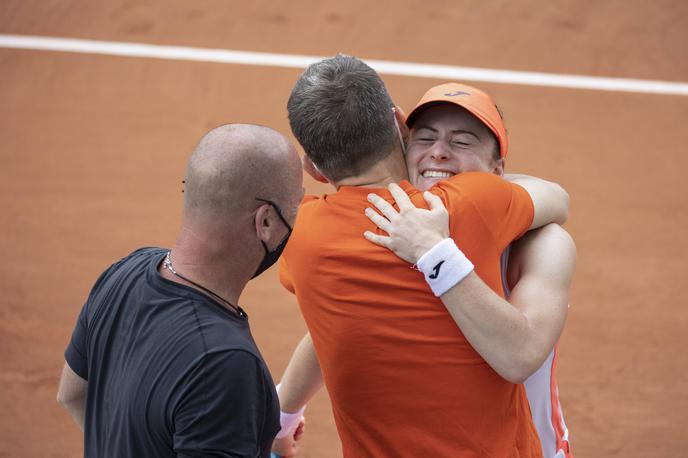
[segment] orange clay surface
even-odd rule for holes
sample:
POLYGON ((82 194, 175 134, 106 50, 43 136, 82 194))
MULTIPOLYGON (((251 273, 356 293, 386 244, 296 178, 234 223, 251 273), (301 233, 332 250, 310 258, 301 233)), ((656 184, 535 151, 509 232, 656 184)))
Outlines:
MULTIPOLYGON (((141 245, 170 246, 175 237, 181 206, 181 181, 187 157, 196 142, 210 127, 229 122, 260 122, 288 134, 285 103, 300 70, 250 66, 0 49, 0 196, 2 272, 0 286, 0 457, 80 457, 83 435, 54 399, 64 351, 80 308, 97 276, 105 267, 141 245)), ((688 449, 688 295, 686 291, 688 247, 688 97, 470 83, 491 93, 505 113, 512 145, 506 169, 540 176, 562 183, 572 196, 572 214, 566 226, 577 242, 579 257, 569 317, 560 348, 559 377, 561 397, 576 456, 682 457, 688 449)), ((453 1, 345 2, 307 0, 302 2, 150 1, 79 1, 3 0, 0 4, 0 34, 40 35, 325 56, 341 51, 365 58, 600 76, 688 81, 688 3, 679 0, 648 2, 567 0, 562 2, 453 1)), ((305 328, 293 298, 281 289, 274 268, 248 286, 240 303, 251 315, 252 330, 277 381, 305 328)), ((302 450, 304 457, 337 457, 341 452, 325 392, 310 404, 302 450)), ((396 102, 408 110, 426 89, 442 80, 383 76, 396 102)), ((320 194, 328 189, 308 180, 307 191, 320 194)))

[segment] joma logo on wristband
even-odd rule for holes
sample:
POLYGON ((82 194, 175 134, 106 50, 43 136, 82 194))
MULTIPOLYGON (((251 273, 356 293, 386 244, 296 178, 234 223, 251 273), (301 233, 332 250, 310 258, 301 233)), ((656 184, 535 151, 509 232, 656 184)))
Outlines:
POLYGON ((429 278, 435 280, 433 279, 437 279, 438 276, 442 265, 445 261, 442 261, 433 267, 433 269, 432 274, 428 275, 429 278))

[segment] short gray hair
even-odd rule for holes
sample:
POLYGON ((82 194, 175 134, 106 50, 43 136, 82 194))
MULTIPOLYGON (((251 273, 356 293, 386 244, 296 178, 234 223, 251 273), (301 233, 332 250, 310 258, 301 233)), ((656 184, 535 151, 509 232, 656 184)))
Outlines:
POLYGON ((305 152, 321 173, 331 180, 337 181, 347 177, 359 175, 390 154, 396 145, 397 139, 392 101, 380 76, 364 62, 354 57, 340 54, 309 66, 300 77, 293 88, 287 106, 290 124, 293 133, 302 146, 305 152))

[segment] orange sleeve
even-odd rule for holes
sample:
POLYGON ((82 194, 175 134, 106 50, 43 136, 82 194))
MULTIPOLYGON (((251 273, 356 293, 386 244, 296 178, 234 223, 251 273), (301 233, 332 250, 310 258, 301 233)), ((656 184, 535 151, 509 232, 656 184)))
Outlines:
POLYGON ((529 229, 532 224, 534 217, 534 205, 530 194, 522 186, 503 180, 510 186, 510 200, 504 217, 514 229, 512 233, 509 226, 496 226, 504 229, 497 235, 508 244, 524 235, 529 229))
MULTIPOLYGON (((534 208, 532 200, 527 191, 521 186, 511 183, 496 175, 484 172, 458 174, 459 179, 452 180, 450 185, 458 187, 473 205, 501 250, 514 240, 520 238, 529 228, 532 223, 534 215, 534 208)), ((455 222, 460 225, 460 221, 455 222)))

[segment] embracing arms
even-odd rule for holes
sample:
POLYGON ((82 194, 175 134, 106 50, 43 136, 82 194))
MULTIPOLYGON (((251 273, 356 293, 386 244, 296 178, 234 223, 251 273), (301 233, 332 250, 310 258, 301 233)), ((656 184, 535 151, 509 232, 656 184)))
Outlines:
MULTIPOLYGON (((494 292, 473 271, 439 296, 452 317, 470 343, 492 368, 504 378, 514 383, 521 383, 539 367, 552 349, 561 332, 565 319, 571 278, 575 262, 575 247, 570 237, 559 226, 548 226, 542 230, 546 241, 534 234, 524 240, 526 246, 519 253, 521 276, 513 288, 511 304, 494 292)), ((440 199, 429 192, 424 194, 431 210, 416 208, 405 193, 397 185, 390 185, 390 189, 400 209, 399 213, 388 203, 376 195, 370 195, 370 201, 381 211, 382 215, 370 209, 365 212, 372 221, 389 235, 384 237, 367 231, 365 237, 372 242, 390 249, 407 262, 416 264, 421 256, 448 236, 448 215, 440 199)))
POLYGON ((558 184, 538 178, 519 174, 506 174, 503 179, 519 185, 526 189, 533 202, 534 210, 534 217, 530 229, 538 228, 550 223, 562 224, 568 219, 569 203, 569 197, 567 192, 558 184))
POLYGON ((492 291, 474 272, 440 297, 455 321, 471 344, 502 377, 514 383, 522 382, 539 368, 556 343, 563 329, 567 312, 570 285, 575 263, 575 247, 569 235, 557 225, 550 225, 526 235, 518 248, 518 262, 521 266, 520 276, 513 288, 508 302, 492 291))

